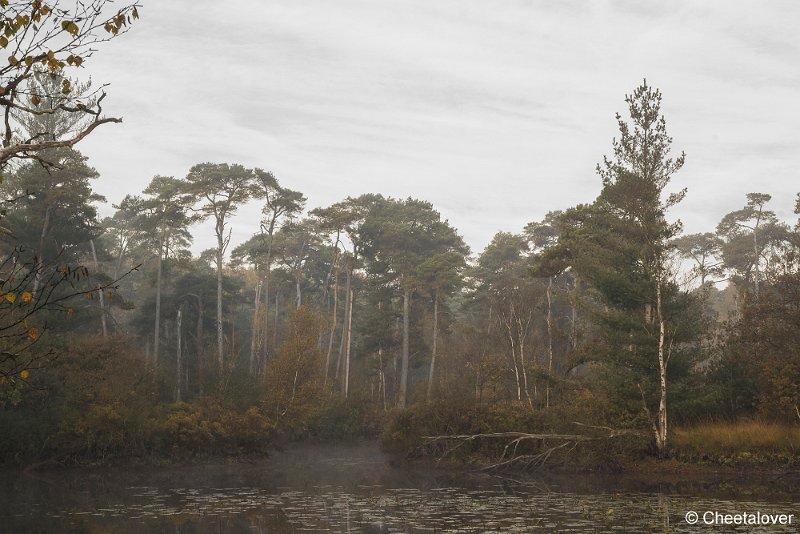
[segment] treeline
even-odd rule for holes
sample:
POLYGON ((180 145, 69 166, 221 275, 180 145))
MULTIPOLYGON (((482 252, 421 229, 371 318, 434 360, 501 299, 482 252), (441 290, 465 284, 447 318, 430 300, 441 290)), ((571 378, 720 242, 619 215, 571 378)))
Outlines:
POLYGON ((2 265, 0 422, 4 429, 2 448, 5 461, 67 460, 125 455, 259 452, 280 437, 374 435, 387 423, 386 440, 401 442, 426 433, 482 433, 542 424, 551 430, 568 420, 617 428, 647 428, 659 453, 668 451, 670 425, 757 417, 787 423, 800 421, 800 313, 799 226, 770 212, 768 193, 748 193, 742 208, 723 217, 715 232, 687 235, 667 214, 687 191, 667 192, 685 157, 672 157, 658 91, 644 84, 626 97, 629 119, 619 118, 620 135, 597 169, 602 190, 594 203, 552 212, 515 233, 499 232, 482 252, 473 256, 457 231, 426 201, 367 194, 308 211, 305 197, 267 171, 230 164, 200 163, 182 177, 155 176, 141 195, 126 195, 109 218, 99 218, 91 182, 99 177, 79 151, 61 148, 47 153, 52 166, 24 162, 7 175, 0 188, 7 202, 2 222, 2 265), (259 231, 244 243, 231 243, 233 216, 248 201, 263 207, 259 231), (201 220, 213 222, 215 247, 196 257, 190 253, 194 229, 201 220))

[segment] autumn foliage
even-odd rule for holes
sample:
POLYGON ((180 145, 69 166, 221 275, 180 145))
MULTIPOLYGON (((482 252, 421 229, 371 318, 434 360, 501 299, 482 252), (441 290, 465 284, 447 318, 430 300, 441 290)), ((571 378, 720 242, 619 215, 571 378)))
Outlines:
POLYGON ((290 317, 287 337, 280 347, 277 356, 267 367, 266 394, 264 402, 267 408, 267 413, 276 420, 279 426, 289 426, 306 424, 318 415, 325 400, 323 381, 324 356, 319 346, 320 333, 323 325, 321 320, 307 307, 299 307, 290 317))

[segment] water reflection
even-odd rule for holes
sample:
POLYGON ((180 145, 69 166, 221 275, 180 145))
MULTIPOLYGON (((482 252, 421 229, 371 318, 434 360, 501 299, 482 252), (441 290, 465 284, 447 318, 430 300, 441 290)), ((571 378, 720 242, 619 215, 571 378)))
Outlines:
MULTIPOLYGON (((755 497, 722 497, 706 490, 715 483, 693 483, 706 491, 680 491, 680 485, 657 489, 640 489, 626 480, 585 477, 516 480, 434 471, 426 468, 392 464, 372 444, 343 447, 306 447, 280 453, 267 461, 249 464, 174 467, 167 469, 104 469, 40 473, 35 476, 5 474, 0 492, 3 504, 0 530, 11 532, 173 532, 178 533, 247 532, 610 532, 696 532, 703 529, 686 524, 684 514, 691 510, 713 510, 725 513, 751 512, 796 513, 800 510, 791 490, 755 497)), ((796 525, 762 527, 762 532, 797 532, 796 525)), ((714 532, 759 532, 754 527, 732 526, 714 532)))

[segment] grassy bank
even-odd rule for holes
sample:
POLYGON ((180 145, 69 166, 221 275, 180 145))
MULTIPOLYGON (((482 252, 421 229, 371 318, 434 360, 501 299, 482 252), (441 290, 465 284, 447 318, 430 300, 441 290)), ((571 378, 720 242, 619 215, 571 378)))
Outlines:
POLYGON ((800 426, 757 421, 741 421, 734 423, 708 423, 687 427, 676 428, 672 434, 671 441, 670 456, 679 461, 687 463, 739 467, 758 467, 797 468, 800 464, 800 426))
POLYGON ((738 468, 771 470, 796 469, 800 464, 800 426, 752 421, 732 423, 710 423, 673 428, 666 458, 657 457, 651 432, 645 426, 634 421, 626 428, 616 422, 605 420, 585 409, 567 408, 532 410, 515 402, 482 407, 452 404, 419 405, 394 413, 389 417, 381 439, 386 450, 408 457, 460 463, 477 467, 498 466, 510 470, 541 469, 560 471, 629 471, 663 465, 666 470, 680 470, 681 466, 702 469, 738 468), (431 439, 438 436, 462 436, 458 438, 431 439))

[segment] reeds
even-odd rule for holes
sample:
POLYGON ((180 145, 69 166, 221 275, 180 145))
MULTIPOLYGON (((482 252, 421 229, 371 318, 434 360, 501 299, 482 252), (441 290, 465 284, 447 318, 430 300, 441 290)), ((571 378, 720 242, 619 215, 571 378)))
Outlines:
POLYGON ((719 422, 700 424, 690 427, 676 428, 672 436, 672 446, 677 449, 691 449, 701 452, 715 454, 749 452, 753 453, 758 452, 800 453, 800 426, 794 425, 749 420, 732 423, 723 423, 719 422))

